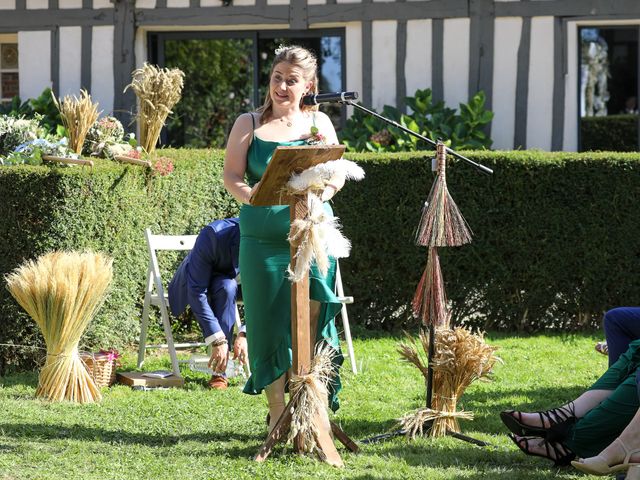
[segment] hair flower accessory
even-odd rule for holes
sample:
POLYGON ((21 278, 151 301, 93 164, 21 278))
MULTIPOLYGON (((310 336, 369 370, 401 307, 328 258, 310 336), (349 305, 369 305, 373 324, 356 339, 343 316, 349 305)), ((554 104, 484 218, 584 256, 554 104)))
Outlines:
POLYGON ((312 126, 310 131, 310 135, 305 142, 309 145, 326 145, 326 137, 320 133, 318 128, 316 126, 312 126))
POLYGON ((291 47, 281 44, 275 49, 275 51, 274 52, 276 56, 278 56, 280 55, 290 48, 291 47))

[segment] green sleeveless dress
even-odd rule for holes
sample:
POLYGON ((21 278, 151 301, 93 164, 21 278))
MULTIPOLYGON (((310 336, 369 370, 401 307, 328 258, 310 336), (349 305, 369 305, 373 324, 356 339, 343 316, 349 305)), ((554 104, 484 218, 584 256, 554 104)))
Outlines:
MULTIPOLYGON (((239 263, 240 267, 251 374, 244 388, 244 393, 259 394, 263 389, 289 370, 292 366, 291 305, 291 286, 286 274, 290 259, 290 249, 287 237, 290 226, 289 206, 257 207, 243 204, 240 213, 240 228, 241 234, 239 263)), ((321 302, 316 341, 324 339, 337 350, 338 354, 335 359, 336 371, 343 361, 334 319, 342 306, 334 293, 336 264, 335 259, 330 259, 330 267, 326 277, 322 276, 314 264, 310 271, 310 299, 321 302)), ((291 146, 304 145, 305 141, 278 142, 262 140, 254 134, 247 155, 246 175, 248 184, 252 186, 260 180, 277 146, 291 146)), ((337 394, 341 387, 337 372, 330 387, 330 406, 334 412, 338 407, 337 394)), ((332 214, 330 204, 324 203, 325 210, 332 214)))

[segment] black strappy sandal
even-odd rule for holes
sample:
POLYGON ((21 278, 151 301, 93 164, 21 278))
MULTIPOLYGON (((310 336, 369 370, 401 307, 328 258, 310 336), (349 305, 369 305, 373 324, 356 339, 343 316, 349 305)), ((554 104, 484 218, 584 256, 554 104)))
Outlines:
POLYGON ((572 460, 576 458, 576 455, 567 447, 563 444, 558 442, 550 442, 539 437, 518 437, 513 434, 509 434, 509 437, 523 453, 531 456, 535 456, 547 459, 553 461, 555 466, 560 467, 564 467, 570 465, 572 460), (539 441, 538 445, 544 444, 545 448, 545 454, 531 451, 530 447, 534 442, 534 440, 539 441))
POLYGON ((574 402, 570 402, 567 406, 560 407, 542 412, 533 412, 538 414, 542 425, 548 424, 548 427, 540 426, 533 426, 526 424, 522 421, 522 412, 512 410, 500 412, 500 417, 505 426, 513 433, 521 437, 531 436, 540 437, 550 442, 561 442, 565 439, 569 429, 576 421, 574 402))

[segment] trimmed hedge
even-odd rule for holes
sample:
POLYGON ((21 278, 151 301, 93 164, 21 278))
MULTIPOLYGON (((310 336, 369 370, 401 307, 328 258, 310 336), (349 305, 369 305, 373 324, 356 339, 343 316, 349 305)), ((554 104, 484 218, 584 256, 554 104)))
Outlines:
MULTIPOLYGON (((451 161, 447 174, 451 193, 475 234, 472 245, 441 250, 443 272, 455 319, 480 328, 529 331, 552 329, 570 330, 596 326, 606 308, 640 303, 640 223, 637 218, 640 201, 640 155, 612 153, 550 153, 527 151, 523 152, 466 152, 469 157, 496 170, 493 176, 486 176, 459 161, 451 161)), ((154 176, 139 168, 98 161, 93 170, 82 168, 12 167, 0 168, 0 275, 9 272, 27 258, 33 258, 52 248, 91 248, 107 252, 115 258, 115 279, 109 298, 83 339, 84 348, 123 346, 137 339, 147 261, 144 227, 167 233, 197 233, 209 220, 237 214, 237 203, 225 192, 221 181, 222 151, 171 150, 166 153, 174 159, 176 170, 167 177, 154 176)), ((335 211, 353 245, 351 257, 340 262, 347 294, 356 297, 349 313, 353 323, 390 330, 416 324, 407 310, 426 261, 426 248, 414 246, 413 236, 433 179, 429 159, 410 154, 350 154, 365 169, 367 177, 361 182, 348 184, 333 202, 335 211)), ((4 289, 0 288, 0 343, 43 346, 37 329, 4 289)), ((43 356, 40 350, 0 347, 0 367, 29 366, 43 356)), ((178 260, 168 255, 164 265, 168 276, 178 260)))
MULTIPOLYGON (((443 274, 453 309, 453 322, 464 322, 479 328, 527 331, 550 329, 570 330, 598 326, 603 311, 619 305, 640 304, 640 223, 638 219, 640 200, 640 154, 595 153, 587 154, 526 152, 467 152, 470 158, 494 169, 494 176, 488 176, 459 161, 450 162, 447 174, 450 191, 475 234, 473 244, 455 248, 441 248, 443 274)), ((414 246, 413 237, 433 179, 429 160, 407 154, 390 156, 352 155, 364 167, 367 177, 359 184, 350 184, 336 197, 335 210, 353 244, 351 257, 341 262, 346 290, 355 298, 350 317, 359 322, 392 330, 415 323, 409 314, 408 308, 426 261, 426 248, 414 246)))
POLYGON ((583 117, 580 120, 580 132, 582 148, 583 151, 609 151, 632 152, 638 151, 638 124, 639 118, 637 114, 622 114, 618 115, 583 117))
MULTIPOLYGON (((138 335, 148 256, 143 230, 149 226, 154 232, 179 234, 196 233, 213 218, 220 218, 237 214, 237 204, 225 192, 222 182, 222 157, 220 152, 177 150, 163 151, 174 160, 175 170, 168 176, 159 176, 137 166, 125 166, 104 160, 96 160, 93 169, 82 167, 55 168, 26 166, 0 168, 0 276, 8 273, 27 259, 31 259, 51 249, 93 249, 105 252, 114 257, 114 280, 105 304, 91 324, 81 343, 82 348, 121 347, 135 341, 138 335)), ((42 347, 43 342, 36 326, 12 298, 3 283, 0 289, 0 343, 42 347)), ((16 366, 29 367, 43 357, 43 351, 33 348, 0 346, 0 372, 16 366)), ((168 271, 174 268, 177 257, 167 255, 163 262, 168 271)))

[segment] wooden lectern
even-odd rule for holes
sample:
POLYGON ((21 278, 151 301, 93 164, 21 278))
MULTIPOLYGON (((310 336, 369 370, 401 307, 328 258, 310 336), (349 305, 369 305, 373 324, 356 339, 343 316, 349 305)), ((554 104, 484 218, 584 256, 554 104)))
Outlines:
MULTIPOLYGON (((291 224, 294 220, 306 218, 308 211, 306 193, 299 195, 291 195, 286 190, 286 185, 292 174, 301 172, 316 165, 341 158, 345 150, 345 146, 305 146, 277 147, 257 189, 251 199, 251 206, 289 205, 291 224)), ((298 375, 309 374, 315 343, 316 329, 311 326, 309 300, 309 278, 308 272, 300 282, 292 283, 291 292, 292 369, 298 375)), ((292 402, 291 398, 283 413, 257 454, 255 460, 261 462, 269 456, 274 445, 288 433, 292 416, 292 402)), ((342 466, 343 462, 335 447, 331 434, 320 422, 318 429, 317 443, 320 449, 321 459, 335 466, 342 466)), ((357 446, 338 426, 331 422, 331 430, 334 436, 353 452, 358 450, 357 446)), ((291 242, 291 270, 295 269, 295 256, 298 245, 291 242)), ((299 449, 296 441, 296 449, 299 449)))

